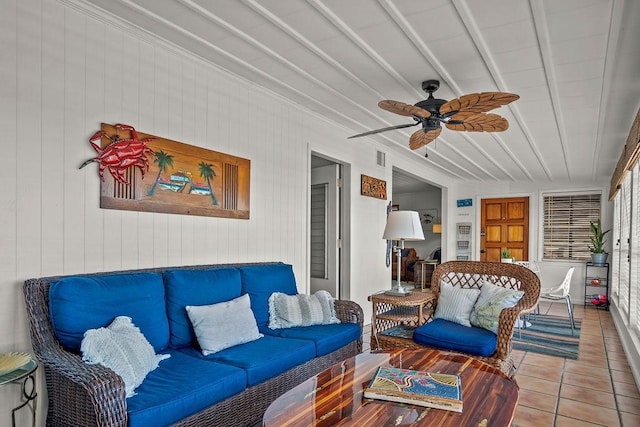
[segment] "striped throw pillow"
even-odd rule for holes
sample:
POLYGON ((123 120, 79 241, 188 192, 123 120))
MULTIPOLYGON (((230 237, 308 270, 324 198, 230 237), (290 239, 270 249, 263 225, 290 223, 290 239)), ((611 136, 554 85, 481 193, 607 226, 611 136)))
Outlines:
POLYGON ((434 317, 446 320, 470 327, 470 314, 481 291, 476 288, 466 288, 456 287, 444 280, 442 280, 434 317))
POLYGON ((273 292, 269 299, 269 328, 276 329, 323 324, 329 324, 340 323, 340 321, 336 316, 334 300, 330 293, 321 289, 312 295, 300 294, 294 295, 290 295, 278 292, 273 292))

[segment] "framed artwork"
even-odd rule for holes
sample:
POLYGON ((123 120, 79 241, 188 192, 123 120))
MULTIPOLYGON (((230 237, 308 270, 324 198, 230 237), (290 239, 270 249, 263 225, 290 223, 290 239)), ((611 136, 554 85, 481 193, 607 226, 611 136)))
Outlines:
POLYGON ((387 196, 386 181, 375 178, 362 174, 361 177, 361 195, 386 200, 387 196))
POLYGON ((84 166, 92 162, 98 162, 101 179, 100 208, 247 219, 250 212, 250 160, 139 132, 127 125, 111 125, 102 123, 101 128, 90 141, 99 156, 85 162, 84 166))

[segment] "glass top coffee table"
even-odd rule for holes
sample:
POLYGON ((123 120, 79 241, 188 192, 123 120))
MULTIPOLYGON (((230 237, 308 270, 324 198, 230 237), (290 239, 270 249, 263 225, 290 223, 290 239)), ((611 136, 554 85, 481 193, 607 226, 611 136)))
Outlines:
POLYGON ((518 386, 498 369, 478 360, 463 355, 427 349, 396 349, 364 353, 335 365, 304 382, 281 396, 270 405, 263 417, 263 427, 306 426, 368 426, 405 425, 432 426, 510 426, 515 413, 518 400, 518 386), (461 375, 463 409, 461 413, 406 404, 363 398, 363 391, 374 375, 378 367, 382 365, 461 375))

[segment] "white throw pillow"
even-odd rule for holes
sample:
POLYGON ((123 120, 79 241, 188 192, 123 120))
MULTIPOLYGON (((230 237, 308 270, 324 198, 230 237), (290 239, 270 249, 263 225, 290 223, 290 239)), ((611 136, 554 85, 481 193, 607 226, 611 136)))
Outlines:
POLYGON ((525 292, 506 288, 486 281, 483 284, 480 295, 477 300, 470 315, 470 323, 474 326, 484 328, 497 334, 500 313, 503 309, 515 306, 525 293, 525 292))
POLYGON ((336 317, 334 299, 328 291, 320 290, 312 295, 300 294, 294 295, 290 295, 278 292, 274 292, 269 299, 269 328, 274 329, 287 328, 301 326, 307 326, 319 324, 331 324, 340 323, 340 320, 336 317))
POLYGON ((448 282, 443 280, 440 286, 440 291, 435 311, 434 318, 439 318, 460 324, 466 326, 471 326, 469 318, 474 305, 480 294, 480 289, 474 288, 467 288, 455 287, 448 282))
POLYGON ((108 327, 87 330, 81 343, 81 349, 83 360, 90 364, 100 364, 111 369, 122 378, 125 384, 126 398, 135 395, 135 389, 141 384, 148 373, 158 367, 160 361, 170 357, 170 355, 156 355, 153 348, 141 332, 139 328, 133 324, 131 318, 126 316, 117 316, 108 327))
POLYGON ((202 306, 186 306, 186 310, 194 330, 198 342, 204 355, 212 354, 233 346, 253 341, 264 336, 259 332, 253 311, 251 310, 249 293, 235 299, 215 304, 202 306))

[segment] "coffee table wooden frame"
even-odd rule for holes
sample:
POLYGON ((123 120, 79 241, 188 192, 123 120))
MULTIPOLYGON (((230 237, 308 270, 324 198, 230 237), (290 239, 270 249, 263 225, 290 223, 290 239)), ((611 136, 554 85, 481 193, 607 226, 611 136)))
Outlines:
POLYGON ((361 354, 337 364, 313 377, 279 397, 269 407, 263 417, 263 427, 333 426, 400 425, 431 426, 485 426, 498 427, 511 425, 518 401, 518 385, 497 368, 468 356, 436 350, 394 349, 361 354), (378 367, 388 365, 405 368, 461 375, 463 406, 462 413, 411 405, 364 398, 363 391, 370 381, 378 367))

